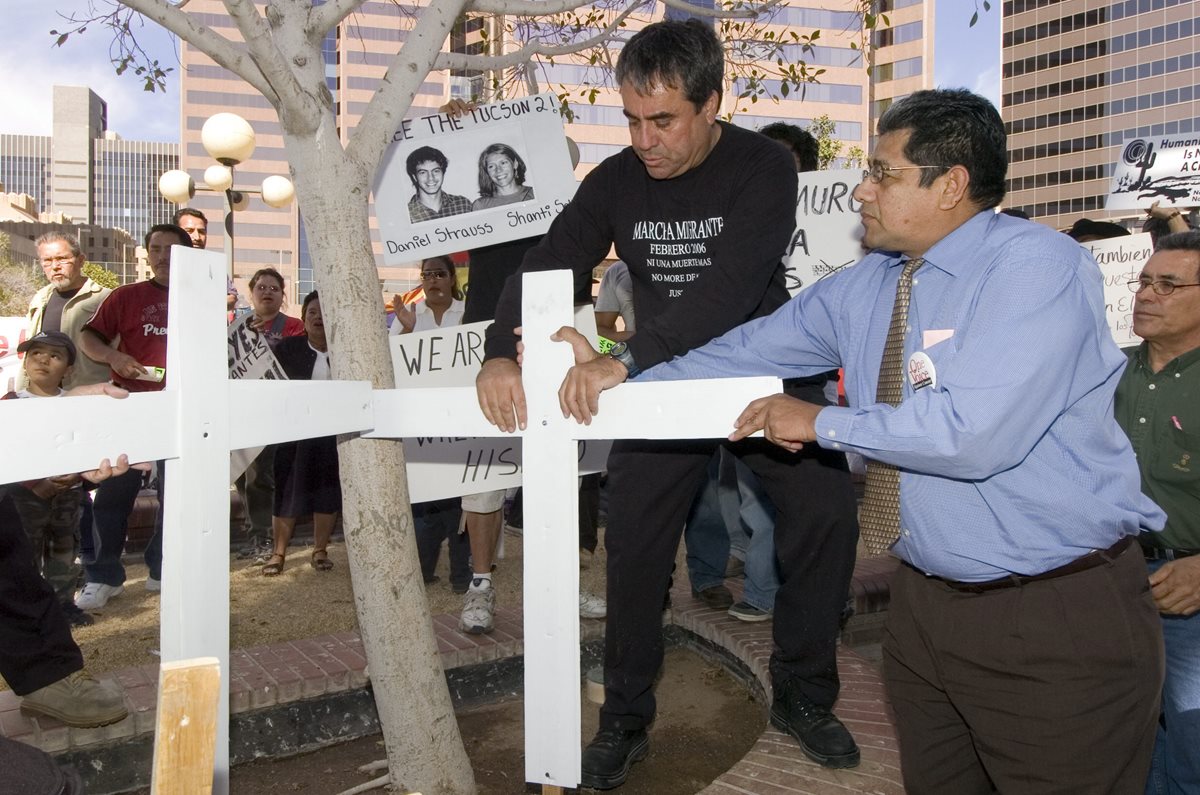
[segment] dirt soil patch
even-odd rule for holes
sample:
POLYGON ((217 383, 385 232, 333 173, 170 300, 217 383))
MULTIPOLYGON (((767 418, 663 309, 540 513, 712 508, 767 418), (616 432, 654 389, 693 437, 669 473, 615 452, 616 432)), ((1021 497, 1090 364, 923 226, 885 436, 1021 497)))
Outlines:
MULTIPOLYGON (((650 756, 634 767, 625 785, 619 790, 622 795, 693 795, 744 757, 765 728, 765 709, 753 700, 744 685, 720 666, 689 650, 674 647, 667 651, 663 674, 657 688, 658 716, 650 731, 650 756)), ((233 768, 230 791, 235 795, 290 793, 333 794, 373 779, 380 773, 362 774, 357 767, 385 756, 381 736, 373 736, 287 759, 257 761, 233 768)), ((524 760, 523 702, 517 699, 459 713, 459 724, 481 795, 512 795, 526 792, 524 760)), ((584 701, 582 734, 586 743, 597 729, 597 706, 584 701)))

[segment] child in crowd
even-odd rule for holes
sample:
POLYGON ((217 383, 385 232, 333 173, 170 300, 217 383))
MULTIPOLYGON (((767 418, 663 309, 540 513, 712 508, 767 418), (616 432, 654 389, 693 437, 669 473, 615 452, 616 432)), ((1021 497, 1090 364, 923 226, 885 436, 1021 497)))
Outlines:
MULTIPOLYGON (((73 599, 82 569, 77 563, 78 531, 83 498, 82 481, 76 474, 23 482, 9 492, 36 555, 35 563, 54 590, 71 625, 82 626, 93 623, 93 618, 75 606, 73 599)), ((64 333, 46 330, 21 343, 17 352, 24 354, 23 367, 28 383, 24 390, 7 394, 5 398, 59 397, 63 394, 62 384, 75 362, 77 354, 73 341, 64 333)))

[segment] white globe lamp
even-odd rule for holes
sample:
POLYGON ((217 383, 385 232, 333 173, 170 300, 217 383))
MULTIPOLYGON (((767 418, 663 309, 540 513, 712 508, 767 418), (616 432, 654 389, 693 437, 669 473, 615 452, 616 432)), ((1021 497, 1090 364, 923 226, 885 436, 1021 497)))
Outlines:
POLYGON ((273 208, 285 208, 293 201, 295 191, 292 183, 288 178, 274 174, 264 179, 261 188, 261 196, 264 203, 273 208))
POLYGON ((201 130, 201 142, 208 153, 219 162, 228 165, 235 165, 249 159, 255 148, 255 134, 250 124, 237 114, 222 112, 214 115, 206 120, 201 130))
POLYGON ((217 191, 225 191, 232 187, 233 183, 233 176, 232 169, 228 166, 224 165, 214 164, 206 169, 204 173, 204 182, 210 188, 217 191))
POLYGON ((191 176, 185 171, 174 169, 163 173, 160 177, 158 185, 161 195, 170 202, 180 204, 185 203, 195 194, 195 185, 191 176))

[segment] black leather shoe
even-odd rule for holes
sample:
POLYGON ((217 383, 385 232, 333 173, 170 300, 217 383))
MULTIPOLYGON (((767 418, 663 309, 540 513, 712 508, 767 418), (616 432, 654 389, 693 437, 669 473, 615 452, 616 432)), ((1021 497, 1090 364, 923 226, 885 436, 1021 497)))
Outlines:
POLYGON ((581 762, 582 772, 580 786, 600 790, 612 789, 623 784, 632 765, 648 756, 648 737, 644 729, 625 731, 614 729, 600 729, 590 744, 583 750, 581 762))
POLYGON ((733 599, 732 594, 726 585, 719 585, 712 588, 705 589, 700 591, 693 590, 692 594, 694 598, 698 599, 708 607, 712 609, 724 611, 733 605, 733 599))
POLYGON ((811 759, 826 768, 854 768, 860 763, 860 752, 851 734, 828 707, 816 704, 798 691, 784 683, 775 697, 770 712, 770 723, 795 738, 803 751, 811 759))

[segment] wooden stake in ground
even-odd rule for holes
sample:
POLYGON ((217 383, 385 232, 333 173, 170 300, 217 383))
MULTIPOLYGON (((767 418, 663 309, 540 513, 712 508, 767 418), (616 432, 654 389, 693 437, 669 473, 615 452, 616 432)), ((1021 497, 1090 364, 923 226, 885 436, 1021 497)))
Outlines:
POLYGON ((219 662, 214 656, 197 659, 163 663, 160 668, 156 727, 151 787, 151 795, 208 795, 212 792, 214 763, 216 751, 221 676, 219 662))

